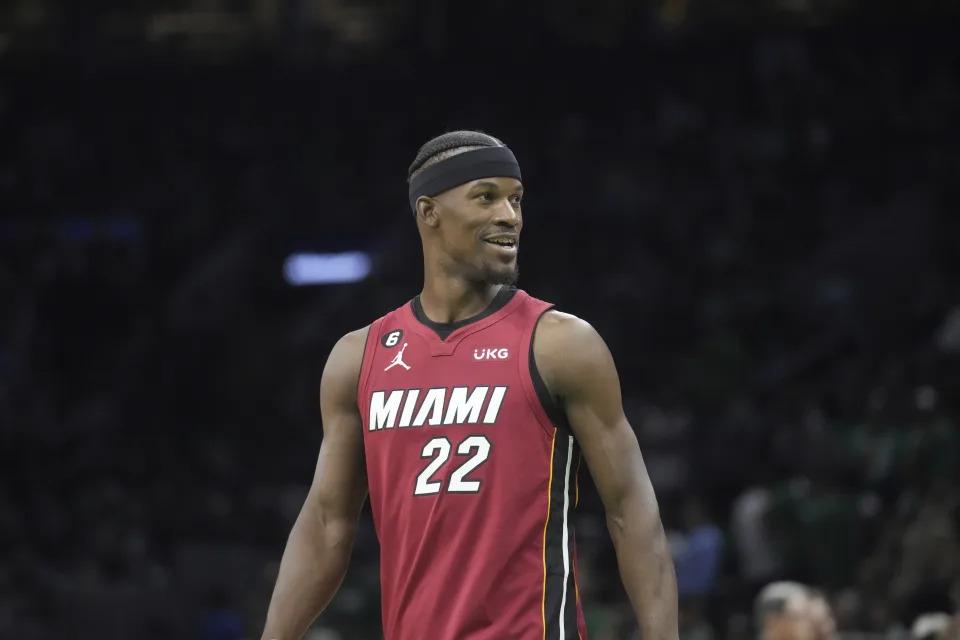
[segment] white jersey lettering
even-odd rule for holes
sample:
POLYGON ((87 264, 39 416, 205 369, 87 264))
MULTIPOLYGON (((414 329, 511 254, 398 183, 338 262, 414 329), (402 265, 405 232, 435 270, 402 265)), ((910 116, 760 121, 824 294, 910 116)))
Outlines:
POLYGON ((411 422, 416 403, 420 393, 420 389, 412 389, 408 391, 401 415, 400 422, 398 426, 402 428, 411 426, 411 422))
POLYGON ((507 388, 506 386, 499 386, 494 388, 493 393, 486 411, 483 421, 484 424, 493 424, 496 422, 507 388))
POLYGON ((398 389, 387 391, 375 391, 371 394, 368 432, 399 428, 448 425, 479 424, 482 413, 482 424, 496 424, 507 390, 507 386, 495 386, 480 385, 475 387, 460 386, 451 388, 440 387, 427 389, 424 395, 421 389, 398 389), (422 395, 424 400, 417 406, 422 395))
POLYGON ((404 390, 392 390, 388 398, 385 391, 374 391, 371 397, 369 427, 369 431, 371 431, 394 428, 395 421, 400 404, 404 394, 404 390))
POLYGON ((445 425, 469 423, 474 424, 478 423, 481 408, 486 397, 489 387, 485 386, 476 386, 468 398, 467 394, 468 387, 453 387, 450 399, 443 423, 445 425))
POLYGON ((431 425, 437 425, 441 423, 443 412, 443 407, 445 403, 446 388, 432 388, 427 390, 427 393, 423 403, 420 408, 412 425, 418 427, 423 426, 426 421, 431 425))

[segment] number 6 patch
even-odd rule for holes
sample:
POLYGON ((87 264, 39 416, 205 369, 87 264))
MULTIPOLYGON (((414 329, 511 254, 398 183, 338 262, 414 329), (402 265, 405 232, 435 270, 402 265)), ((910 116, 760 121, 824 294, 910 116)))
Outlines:
POLYGON ((403 336, 403 330, 393 330, 382 337, 381 343, 383 347, 388 348, 394 347, 398 345, 403 336))

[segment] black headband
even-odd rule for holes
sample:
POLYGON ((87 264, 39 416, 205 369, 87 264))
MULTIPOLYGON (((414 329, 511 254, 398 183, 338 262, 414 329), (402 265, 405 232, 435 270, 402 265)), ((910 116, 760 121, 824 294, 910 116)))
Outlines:
POLYGON ((410 181, 408 193, 411 207, 416 214, 416 202, 420 196, 435 196, 455 187, 480 178, 509 177, 522 180, 519 165, 513 153, 506 147, 488 147, 455 155, 428 167, 410 181))

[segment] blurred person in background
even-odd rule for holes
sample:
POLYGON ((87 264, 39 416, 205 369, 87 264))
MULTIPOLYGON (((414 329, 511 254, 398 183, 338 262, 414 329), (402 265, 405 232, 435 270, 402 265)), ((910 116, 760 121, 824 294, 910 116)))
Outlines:
POLYGON ((515 288, 524 185, 515 156, 500 140, 479 132, 462 131, 443 134, 423 145, 409 170, 409 200, 423 244, 424 283, 422 292, 407 304, 338 341, 322 375, 320 395, 324 434, 312 487, 290 535, 267 616, 264 640, 299 639, 336 593, 348 566, 358 517, 368 492, 381 548, 381 587, 384 636, 390 640, 535 639, 564 640, 587 636, 577 585, 575 537, 569 519, 578 501, 577 476, 582 452, 603 504, 622 579, 644 639, 675 640, 678 635, 676 579, 657 504, 635 434, 623 412, 618 375, 606 344, 589 324, 515 288))
POLYGON ((723 556, 724 540, 721 530, 709 517, 702 500, 691 495, 683 501, 680 511, 681 532, 671 537, 671 549, 676 569, 680 609, 680 634, 682 640, 710 640, 714 635, 707 618, 707 610, 716 587, 716 582, 723 556))
POLYGON ((960 613, 958 613, 953 616, 945 634, 945 640, 960 640, 960 613))
POLYGON ((828 640, 834 636, 837 626, 836 620, 830 603, 825 593, 816 589, 811 589, 809 597, 809 612, 814 624, 817 640, 828 640))
POLYGON ((916 618, 911 626, 910 633, 911 640, 955 640, 957 633, 958 618, 945 612, 923 613, 916 618))
POLYGON ((772 491, 765 485, 755 485, 747 488, 735 499, 731 508, 730 531, 740 573, 746 584, 746 588, 750 593, 754 593, 777 577, 782 568, 782 562, 775 538, 768 521, 773 497, 772 491))
POLYGON ((723 555, 724 545, 723 534, 719 528, 709 517, 701 500, 695 497, 689 497, 684 502, 681 509, 681 519, 682 533, 674 538, 672 552, 677 575, 678 591, 681 598, 707 598, 713 593, 723 555))
POLYGON ((806 586, 795 582, 782 581, 773 583, 763 588, 756 598, 754 606, 754 620, 758 640, 819 640, 820 637, 812 614, 810 592, 806 586))

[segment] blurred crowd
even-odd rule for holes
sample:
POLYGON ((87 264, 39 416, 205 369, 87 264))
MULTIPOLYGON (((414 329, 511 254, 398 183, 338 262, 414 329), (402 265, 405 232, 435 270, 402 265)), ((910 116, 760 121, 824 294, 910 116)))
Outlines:
MULTIPOLYGON (((595 76, 601 91, 564 81, 560 71, 529 75, 512 88, 474 68, 430 60, 431 77, 451 79, 447 90, 404 59, 335 67, 251 61, 204 69, 137 64, 94 71, 55 66, 12 76, 0 91, 0 294, 0 638, 257 638, 283 544, 309 483, 322 432, 315 400, 320 371, 335 339, 403 303, 419 291, 419 245, 405 202, 404 172, 420 143, 446 128, 481 128, 507 141, 522 162, 527 193, 520 286, 593 323, 610 344, 621 374, 626 408, 654 480, 677 567, 683 640, 744 639, 765 627, 754 611, 756 594, 772 581, 797 580, 824 594, 790 607, 828 607, 838 633, 946 638, 951 623, 913 624, 920 616, 960 610, 960 438, 956 424, 960 381, 960 218, 960 136, 950 123, 960 111, 960 87, 952 38, 905 36, 897 43, 840 31, 662 41, 616 54, 559 49, 542 52, 567 72, 610 69, 611 60, 634 59, 631 78, 595 76), (375 270, 360 283, 293 289, 282 278, 283 259, 293 251, 369 251, 375 270)), ((585 478, 578 518, 582 596, 592 639, 619 640, 635 635, 598 501, 585 478)), ((377 541, 365 512, 347 581, 312 637, 363 640, 379 636, 377 541)))

